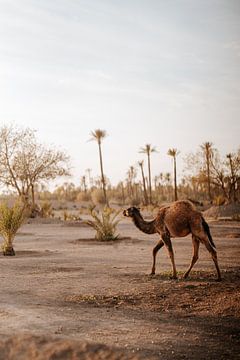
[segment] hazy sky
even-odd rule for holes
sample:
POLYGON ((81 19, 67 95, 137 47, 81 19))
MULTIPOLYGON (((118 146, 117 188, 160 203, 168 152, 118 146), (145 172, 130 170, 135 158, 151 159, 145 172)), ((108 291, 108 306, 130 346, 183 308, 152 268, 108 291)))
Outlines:
POLYGON ((40 140, 66 150, 72 158, 74 179, 76 183, 87 168, 91 168, 94 176, 99 174, 97 143, 88 142, 90 131, 98 128, 106 130, 109 135, 103 142, 105 173, 113 183, 124 178, 129 167, 143 158, 138 149, 148 143, 157 147, 159 153, 152 155, 153 176, 172 169, 171 159, 165 154, 169 148, 176 147, 181 151, 178 168, 182 168, 181 157, 191 151, 196 151, 201 142, 210 141, 224 154, 239 148, 240 117, 240 0, 39 0, 0 0, 0 125, 13 123, 36 129, 40 140))

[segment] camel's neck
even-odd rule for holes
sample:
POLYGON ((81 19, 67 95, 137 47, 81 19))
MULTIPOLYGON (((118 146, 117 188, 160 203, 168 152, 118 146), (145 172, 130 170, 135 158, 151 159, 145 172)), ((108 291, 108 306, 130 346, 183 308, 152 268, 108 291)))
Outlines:
POLYGON ((142 216, 139 214, 140 215, 136 215, 132 218, 134 223, 138 229, 145 233, 149 234, 153 234, 157 232, 155 228, 155 220, 149 221, 149 222, 144 220, 142 216))

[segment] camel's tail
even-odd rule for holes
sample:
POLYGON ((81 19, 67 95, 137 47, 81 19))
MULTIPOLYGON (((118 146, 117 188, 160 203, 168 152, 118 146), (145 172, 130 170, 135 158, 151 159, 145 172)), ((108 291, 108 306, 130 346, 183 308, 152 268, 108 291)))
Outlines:
POLYGON ((210 243, 213 248, 216 249, 216 247, 213 241, 210 231, 208 223, 207 223, 203 217, 202 218, 202 223, 204 230, 206 233, 208 237, 210 243))

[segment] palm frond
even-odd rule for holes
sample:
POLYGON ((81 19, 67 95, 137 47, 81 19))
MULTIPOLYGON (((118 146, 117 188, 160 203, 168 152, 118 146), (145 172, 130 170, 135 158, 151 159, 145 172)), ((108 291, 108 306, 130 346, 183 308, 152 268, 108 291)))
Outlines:
POLYGON ((90 208, 88 213, 92 216, 93 220, 88 220, 87 223, 90 226, 96 231, 95 238, 100 241, 109 241, 114 240, 119 236, 117 235, 116 234, 116 227, 120 220, 115 218, 119 215, 120 211, 115 211, 109 207, 105 207, 102 211, 103 212, 98 213, 94 208, 90 208))

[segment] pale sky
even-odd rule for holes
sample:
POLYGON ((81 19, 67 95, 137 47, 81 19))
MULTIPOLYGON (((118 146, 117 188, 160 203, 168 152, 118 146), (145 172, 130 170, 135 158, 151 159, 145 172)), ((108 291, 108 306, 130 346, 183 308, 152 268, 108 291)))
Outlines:
POLYGON ((182 168, 182 157, 191 151, 195 151, 204 141, 212 141, 223 155, 240 147, 240 0, 20 0, 0 0, 0 124, 14 124, 36 128, 39 140, 67 151, 72 160, 73 181, 77 184, 87 168, 91 168, 94 176, 99 175, 99 163, 96 143, 88 141, 91 131, 98 128, 107 130, 108 136, 103 142, 104 172, 114 184, 125 178, 128 168, 144 157, 139 152, 139 148, 149 142, 160 151, 152 156, 153 175, 172 170, 171 158, 166 155, 168 149, 174 147, 179 148, 179 173, 182 168))

